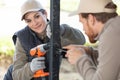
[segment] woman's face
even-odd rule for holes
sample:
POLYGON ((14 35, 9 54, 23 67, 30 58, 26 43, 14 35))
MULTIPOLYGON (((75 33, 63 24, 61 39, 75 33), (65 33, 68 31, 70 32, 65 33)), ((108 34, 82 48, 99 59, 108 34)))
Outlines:
POLYGON ((28 24, 29 28, 30 28, 35 32, 39 34, 43 34, 46 30, 47 20, 47 14, 44 14, 39 11, 32 11, 34 12, 29 12, 26 14, 25 15, 25 19, 24 19, 27 24, 28 24))

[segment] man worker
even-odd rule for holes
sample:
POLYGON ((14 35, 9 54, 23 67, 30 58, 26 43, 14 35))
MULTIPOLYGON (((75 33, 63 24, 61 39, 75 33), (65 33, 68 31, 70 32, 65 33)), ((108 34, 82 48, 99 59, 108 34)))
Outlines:
POLYGON ((74 12, 69 15, 78 15, 79 17, 79 21, 83 24, 83 28, 91 43, 96 43, 94 42, 98 41, 98 49, 97 47, 98 53, 98 57, 97 59, 98 63, 96 67, 95 65, 92 58, 88 55, 90 55, 94 54, 89 52, 94 52, 94 49, 89 47, 90 48, 80 45, 70 45, 63 48, 69 49, 68 50, 66 56, 67 57, 69 62, 72 64, 76 65, 76 68, 77 70, 83 78, 85 80, 120 80, 120 42, 120 35, 119 37, 120 31, 120 17, 116 12, 116 10, 117 6, 111 1, 113 0, 80 0, 80 3, 78 9, 74 12))

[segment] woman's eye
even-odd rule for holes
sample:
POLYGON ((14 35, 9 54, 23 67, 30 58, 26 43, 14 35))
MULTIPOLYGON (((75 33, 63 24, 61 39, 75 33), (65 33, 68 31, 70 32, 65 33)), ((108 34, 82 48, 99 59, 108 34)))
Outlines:
POLYGON ((30 23, 32 21, 30 20, 25 20, 26 23, 30 23))
POLYGON ((40 16, 41 15, 36 15, 35 18, 39 18, 40 16))

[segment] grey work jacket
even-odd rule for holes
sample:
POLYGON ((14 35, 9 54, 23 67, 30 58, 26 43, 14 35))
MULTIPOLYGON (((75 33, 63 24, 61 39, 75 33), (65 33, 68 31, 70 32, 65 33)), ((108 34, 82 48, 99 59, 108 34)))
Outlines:
POLYGON ((108 21, 107 22, 104 26, 104 28, 98 37, 99 38, 98 51, 99 55, 98 60, 99 65, 98 63, 97 67, 95 66, 94 65, 91 59, 86 55, 84 55, 80 58, 79 59, 76 64, 77 69, 81 75, 82 77, 83 75, 84 80, 120 80, 120 17, 116 17, 114 18, 113 18, 108 21))

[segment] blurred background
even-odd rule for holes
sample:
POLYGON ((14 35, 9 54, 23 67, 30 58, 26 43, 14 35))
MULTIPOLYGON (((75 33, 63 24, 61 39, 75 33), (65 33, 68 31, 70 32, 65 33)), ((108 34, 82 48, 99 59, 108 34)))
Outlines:
MULTIPOLYGON (((25 0, 0 0, 0 29, 1 27, 0 32, 0 80, 3 80, 3 77, 6 72, 6 71, 8 67, 12 62, 12 58, 14 53, 14 46, 12 40, 12 36, 14 33, 15 32, 25 27, 26 26, 24 22, 25 21, 21 21, 20 9, 21 5, 25 0)), ((69 17, 68 15, 70 12, 75 10, 75 8, 76 10, 79 3, 79 0, 61 0, 61 4, 60 19, 60 24, 61 24, 65 23, 70 25, 72 27, 76 28, 80 30, 84 33, 82 29, 82 25, 83 24, 79 23, 78 16, 69 17)), ((70 64, 63 61, 61 68, 61 71, 62 69, 64 73, 63 74, 59 74, 61 75, 61 79, 59 80, 66 79, 64 80, 69 80, 71 79, 67 79, 71 77, 72 78, 71 80, 82 80, 82 79, 79 75, 72 72, 72 76, 70 76, 69 72, 67 76, 65 73, 66 72, 75 71, 74 70, 74 68, 68 68, 68 66, 72 66, 70 64), (76 75, 78 77, 73 77, 76 75), (64 74, 64 78, 63 76, 64 74)), ((48 12, 48 17, 50 14, 50 0, 37 0, 41 2, 44 7, 45 7, 48 12)), ((117 12, 119 15, 120 13, 120 0, 113 0, 115 4, 117 4, 118 7, 117 12)), ((90 44, 86 36, 87 41, 86 45, 93 45, 93 46, 97 44, 90 44)))

